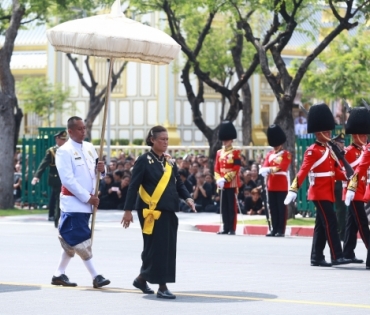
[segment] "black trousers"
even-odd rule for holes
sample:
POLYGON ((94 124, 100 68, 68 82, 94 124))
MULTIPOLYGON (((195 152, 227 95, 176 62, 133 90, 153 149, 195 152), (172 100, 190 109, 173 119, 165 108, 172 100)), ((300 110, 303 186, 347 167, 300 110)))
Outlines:
MULTIPOLYGON (((287 206, 283 203, 287 195, 287 192, 279 191, 268 191, 268 200, 270 211, 272 223, 272 233, 274 234, 278 233, 285 234, 286 223, 287 219, 287 206)), ((267 211, 267 209, 264 210, 267 211)))
POLYGON ((49 215, 48 213, 49 218, 54 217, 54 223, 55 227, 58 227, 58 224, 60 216, 60 196, 61 188, 59 187, 51 187, 51 195, 49 201, 48 208, 49 206, 49 215))
MULTIPOLYGON (((343 247, 343 254, 345 258, 354 258, 355 256, 354 250, 355 250, 357 242, 357 233, 359 232, 362 239, 367 249, 369 248, 369 243, 370 233, 367 216, 365 211, 364 202, 362 201, 352 201, 348 209, 346 221, 346 225, 344 242, 343 247)), ((368 265, 370 265, 370 260, 368 265)))
MULTIPOLYGON (((152 235, 143 234, 144 245, 141 257, 142 259, 142 264, 140 274, 147 282, 154 284, 163 284, 175 282, 176 274, 176 253, 177 239, 178 219, 175 212, 165 211, 161 211, 161 215, 158 220, 155 221, 152 235)), ((144 225, 143 210, 138 210, 138 216, 142 229, 144 225)))
POLYGON ((222 194, 221 207, 222 216, 223 224, 223 231, 226 232, 235 231, 236 227, 236 223, 235 202, 236 202, 235 195, 236 191, 235 188, 225 188, 219 193, 222 194))
POLYGON ((336 181, 335 184, 335 188, 334 192, 335 198, 335 209, 337 220, 339 237, 341 241, 344 241, 345 234, 346 218, 346 212, 347 212, 345 203, 342 200, 342 182, 340 181, 336 181))
POLYGON ((327 241, 330 249, 331 259, 334 260, 344 257, 343 256, 341 245, 337 229, 337 219, 334 210, 333 206, 333 202, 328 201, 324 200, 315 200, 314 203, 316 207, 316 219, 315 223, 313 241, 311 255, 311 261, 319 261, 326 258, 323 253, 327 241))

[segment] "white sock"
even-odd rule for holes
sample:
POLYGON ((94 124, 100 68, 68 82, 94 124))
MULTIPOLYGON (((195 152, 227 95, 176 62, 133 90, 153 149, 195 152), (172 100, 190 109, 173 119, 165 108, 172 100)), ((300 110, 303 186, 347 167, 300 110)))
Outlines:
POLYGON ((98 274, 95 269, 92 259, 92 258, 86 261, 85 260, 83 261, 86 267, 90 273, 92 277, 92 279, 96 279, 95 278, 98 274))
POLYGON ((62 274, 64 274, 67 267, 72 257, 70 257, 62 248, 62 251, 60 261, 57 269, 54 274, 54 276, 58 277, 62 274))

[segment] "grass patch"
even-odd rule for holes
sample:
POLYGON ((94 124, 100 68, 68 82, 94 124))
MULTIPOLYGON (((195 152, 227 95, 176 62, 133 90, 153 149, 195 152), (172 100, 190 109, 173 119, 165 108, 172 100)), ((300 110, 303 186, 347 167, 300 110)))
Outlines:
POLYGON ((7 209, 1 210, 0 208, 0 216, 12 216, 25 215, 40 214, 44 214, 48 213, 48 209, 43 210, 39 209, 30 210, 26 209, 7 209))
MULTIPOLYGON (((290 226, 314 226, 315 222, 315 218, 299 218, 295 219, 290 219, 287 221, 287 225, 290 226)), ((244 224, 252 225, 265 225, 267 224, 267 220, 265 219, 261 220, 244 220, 244 224)), ((243 221, 242 220, 238 220, 239 225, 240 224, 243 224, 243 221)))

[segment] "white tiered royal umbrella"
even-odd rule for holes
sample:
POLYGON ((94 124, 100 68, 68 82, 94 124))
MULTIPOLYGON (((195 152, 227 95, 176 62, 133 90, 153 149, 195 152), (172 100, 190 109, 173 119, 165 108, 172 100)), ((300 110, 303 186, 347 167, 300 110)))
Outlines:
MULTIPOLYGON (((104 113, 100 144, 99 160, 102 160, 104 138, 110 93, 111 77, 114 61, 115 59, 120 58, 129 61, 159 65, 169 64, 172 60, 176 58, 181 48, 171 37, 162 31, 145 25, 131 19, 126 18, 121 10, 120 0, 116 0, 112 6, 110 14, 104 14, 86 18, 69 21, 56 26, 47 31, 47 37, 53 47, 58 51, 68 53, 102 57, 110 59, 110 65, 106 92, 104 113)), ((93 240, 96 212, 96 207, 94 207, 91 228, 92 233, 91 238, 93 240)), ((99 185, 99 175, 97 179, 95 194, 97 197, 99 185)))

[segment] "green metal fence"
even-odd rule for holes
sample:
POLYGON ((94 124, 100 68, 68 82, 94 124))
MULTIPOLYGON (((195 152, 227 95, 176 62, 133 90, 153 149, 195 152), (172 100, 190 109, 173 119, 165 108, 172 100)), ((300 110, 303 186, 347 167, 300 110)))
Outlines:
POLYGON ((49 170, 47 168, 40 179, 39 183, 33 186, 31 183, 33 176, 42 160, 45 156, 47 149, 55 145, 54 134, 66 129, 62 127, 47 128, 41 127, 39 129, 39 135, 36 137, 27 139, 25 138, 22 139, 22 194, 21 199, 22 207, 29 207, 40 208, 48 204, 50 195, 50 188, 47 184, 49 170))
MULTIPOLYGON (((315 207, 313 202, 307 200, 308 191, 309 185, 307 177, 298 191, 297 200, 297 207, 298 211, 302 213, 306 213, 310 216, 315 216, 315 207)), ((302 165, 304 153, 309 146, 315 142, 315 136, 310 134, 302 137, 296 137, 296 149, 297 171, 300 167, 302 165)), ((342 126, 337 126, 335 130, 333 130, 332 136, 337 135, 344 131, 342 126)), ((351 135, 345 135, 345 146, 348 146, 351 142, 351 135)))

